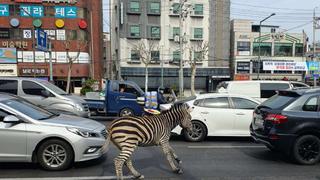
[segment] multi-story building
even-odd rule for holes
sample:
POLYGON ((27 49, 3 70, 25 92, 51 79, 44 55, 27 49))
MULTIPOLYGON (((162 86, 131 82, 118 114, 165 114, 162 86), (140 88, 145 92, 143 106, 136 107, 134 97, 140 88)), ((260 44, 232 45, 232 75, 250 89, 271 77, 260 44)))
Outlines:
POLYGON ((185 2, 181 5, 179 0, 111 0, 111 46, 112 58, 116 60, 119 74, 123 79, 132 80, 136 82, 142 87, 144 87, 145 71, 145 65, 142 61, 137 50, 140 45, 146 46, 151 56, 151 62, 148 67, 149 81, 149 88, 153 89, 158 87, 163 83, 164 87, 178 88, 179 80, 179 64, 182 59, 184 66, 184 89, 190 89, 190 61, 196 60, 197 68, 195 86, 197 90, 211 90, 222 80, 230 79, 229 71, 230 31, 229 25, 230 11, 230 0, 202 0, 204 1, 190 0, 185 2), (208 46, 208 53, 200 53, 206 49, 204 45, 208 46), (180 48, 180 39, 182 39, 182 48, 180 48), (203 58, 199 58, 202 54, 206 54, 203 58), (184 14, 182 19, 180 13, 184 14))
POLYGON ((285 79, 302 81, 307 70, 305 53, 306 47, 306 37, 304 33, 289 33, 284 30, 282 30, 277 26, 262 25, 261 27, 258 25, 253 25, 250 20, 244 20, 236 19, 231 21, 231 50, 233 75, 235 80, 245 80, 266 79, 276 80, 285 79), (260 63, 259 60, 259 43, 260 45, 260 63), (261 31, 261 36, 259 36, 259 31, 261 31))
MULTIPOLYGON (((51 57, 53 64, 53 77, 56 84, 65 89, 68 71, 68 63, 70 59, 75 59, 73 64, 71 77, 72 87, 81 87, 84 80, 90 77, 99 81, 102 79, 103 62, 102 27, 102 0, 60 0, 56 1, 42 0, 1 0, 0 5, 0 45, 1 51, 12 55, 11 61, 6 61, 5 57, 0 55, 0 67, 9 67, 16 70, 11 75, 15 76, 44 78, 48 80, 49 74, 49 53, 37 50, 36 46, 37 36, 35 31, 39 28, 43 29, 48 35, 52 46, 51 57)), ((6 72, 1 72, 0 76, 6 76, 6 72)))

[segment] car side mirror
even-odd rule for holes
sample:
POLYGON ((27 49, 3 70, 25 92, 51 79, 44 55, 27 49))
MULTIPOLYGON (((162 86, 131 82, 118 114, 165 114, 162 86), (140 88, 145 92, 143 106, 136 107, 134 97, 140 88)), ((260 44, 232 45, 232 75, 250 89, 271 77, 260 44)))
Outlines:
POLYGON ((14 123, 15 124, 20 123, 20 121, 17 117, 12 115, 7 115, 9 116, 4 117, 3 122, 6 123, 14 123))
POLYGON ((145 97, 138 97, 137 99, 137 103, 140 105, 144 105, 145 103, 145 97))

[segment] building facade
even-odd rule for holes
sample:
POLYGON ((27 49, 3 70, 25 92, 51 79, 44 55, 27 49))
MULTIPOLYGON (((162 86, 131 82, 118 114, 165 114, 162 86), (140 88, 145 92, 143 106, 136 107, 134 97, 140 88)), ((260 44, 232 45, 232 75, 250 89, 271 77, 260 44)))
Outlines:
POLYGON ((258 79, 269 80, 279 80, 283 79, 288 80, 303 81, 307 70, 305 53, 306 47, 306 37, 304 33, 289 33, 283 30, 280 30, 278 26, 274 26, 264 25, 266 26, 253 25, 250 20, 242 20, 236 19, 231 21, 231 49, 233 76, 235 80, 254 80, 258 79), (260 43, 260 64, 259 61, 259 41, 260 43), (259 36, 259 32, 261 29, 261 36, 259 36))
POLYGON ((68 64, 71 58, 73 61, 71 79, 72 83, 72 87, 81 87, 84 80, 90 77, 99 81, 103 78, 103 64, 102 11, 102 0, 96 0, 91 1, 85 0, 61 0, 57 1, 37 0, 2 0, 0 3, 0 47, 3 52, 11 51, 13 55, 13 60, 9 63, 5 61, 6 58, 0 56, 0 67, 10 65, 17 69, 14 76, 43 78, 44 79, 49 79, 49 67, 50 55, 49 51, 41 51, 36 48, 37 40, 37 29, 42 29, 48 34, 48 44, 51 44, 51 59, 53 63, 53 77, 56 84, 65 89, 67 79, 68 69, 68 64))
POLYGON ((196 89, 203 90, 212 90, 219 82, 230 78, 229 73, 229 56, 230 44, 229 35, 230 1, 216 0, 212 1, 208 0, 201 1, 191 0, 180 5, 180 0, 111 0, 111 47, 112 57, 115 61, 119 78, 136 81, 141 87, 144 87, 145 71, 145 64, 141 59, 138 49, 142 45, 149 51, 151 61, 148 65, 149 83, 148 88, 153 89, 158 88, 162 83, 164 87, 178 88, 179 80, 179 65, 181 60, 183 61, 184 73, 184 85, 185 89, 190 89, 190 75, 191 77, 190 62, 196 61, 197 68, 195 85, 196 89), (207 45, 208 53, 202 53, 207 45), (182 40, 182 48, 180 48, 180 40, 182 40), (180 13, 183 13, 183 18, 180 18, 180 13))

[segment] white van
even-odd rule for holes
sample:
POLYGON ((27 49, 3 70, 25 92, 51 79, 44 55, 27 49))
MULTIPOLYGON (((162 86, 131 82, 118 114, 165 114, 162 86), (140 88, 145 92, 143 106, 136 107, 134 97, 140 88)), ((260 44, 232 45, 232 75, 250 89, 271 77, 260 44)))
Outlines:
POLYGON ((257 81, 226 81, 219 84, 217 88, 217 92, 222 93, 238 94, 242 95, 246 95, 256 99, 262 102, 266 100, 272 96, 275 95, 277 90, 291 89, 296 88, 311 88, 308 85, 300 82, 288 81, 276 81, 261 80, 257 81))

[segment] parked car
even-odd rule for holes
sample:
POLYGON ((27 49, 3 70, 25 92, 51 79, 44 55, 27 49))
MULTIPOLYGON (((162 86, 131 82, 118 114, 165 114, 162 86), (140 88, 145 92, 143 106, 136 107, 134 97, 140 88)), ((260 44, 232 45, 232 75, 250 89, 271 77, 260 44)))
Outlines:
POLYGON ((320 126, 319 105, 320 89, 313 89, 309 90, 303 89, 305 90, 291 90, 281 91, 276 95, 264 102, 255 109, 252 122, 250 127, 251 135, 257 142, 262 143, 272 150, 283 152, 293 158, 297 163, 304 164, 314 164, 318 162, 320 158, 320 126))
POLYGON ((43 108, 50 110, 61 111, 66 111, 71 113, 69 114, 75 114, 82 117, 89 117, 90 113, 89 108, 87 104, 81 97, 74 95, 68 94, 63 90, 49 82, 44 80, 32 78, 6 77, 0 77, 0 92, 11 93, 9 94, 17 95, 43 108))
POLYGON ((38 162, 42 168, 49 170, 64 170, 71 166, 73 162, 80 162, 98 158, 104 154, 105 150, 104 148, 106 132, 104 125, 92 120, 76 116, 63 115, 57 115, 38 107, 18 97, 0 93, 0 162, 38 162))
POLYGON ((311 88, 308 85, 301 82, 289 81, 277 81, 266 80, 262 81, 226 81, 219 84, 216 91, 220 93, 225 92, 233 94, 237 94, 246 95, 256 99, 262 102, 275 95, 277 90, 293 89, 296 88, 296 89, 301 88, 311 88))
POLYGON ((249 126, 251 122, 253 110, 260 104, 260 102, 250 97, 241 95, 236 95, 220 93, 215 93, 211 94, 202 94, 195 97, 194 99, 187 102, 190 106, 194 108, 192 112, 191 112, 193 128, 193 133, 188 133, 184 131, 179 127, 175 128, 172 133, 180 134, 184 136, 186 140, 194 142, 201 141, 207 136, 250 136, 249 126))

